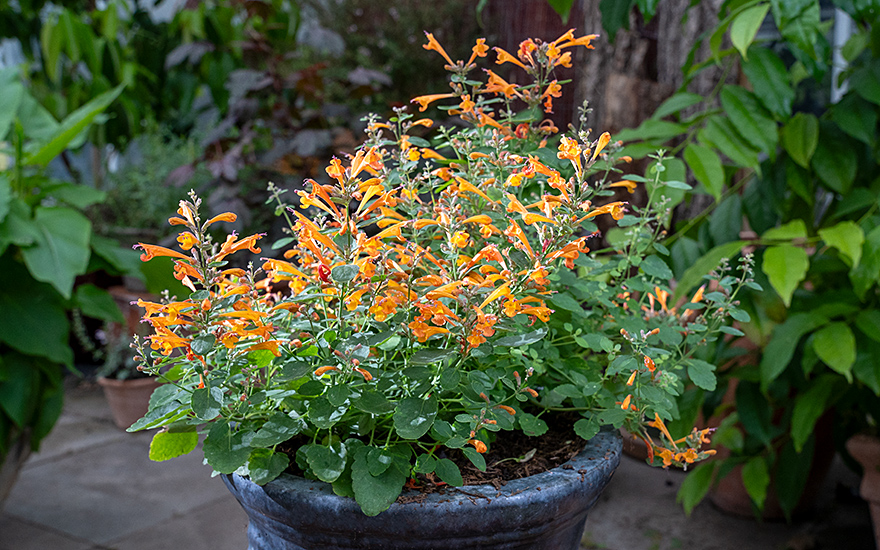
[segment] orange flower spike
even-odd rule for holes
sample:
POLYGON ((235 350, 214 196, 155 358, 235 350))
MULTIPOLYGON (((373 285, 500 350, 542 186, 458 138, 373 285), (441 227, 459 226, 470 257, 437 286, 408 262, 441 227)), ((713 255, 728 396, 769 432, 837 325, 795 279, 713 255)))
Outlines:
POLYGON ((252 345, 245 349, 245 351, 266 350, 270 351, 277 357, 281 355, 280 351, 278 350, 279 344, 279 340, 270 340, 252 345))
POLYGON ((508 62, 512 63, 526 70, 530 69, 525 65, 518 59, 509 53, 502 49, 498 47, 492 47, 497 56, 496 60, 496 64, 501 65, 508 62))
POLYGON ((524 215, 530 213, 518 200, 513 194, 508 193, 505 195, 509 202, 506 211, 510 213, 518 213, 524 215))
POLYGON ((489 47, 485 45, 486 38, 478 38, 475 45, 472 49, 472 53, 471 56, 465 65, 466 67, 473 63, 477 57, 486 57, 489 50, 489 47))
POLYGON ((527 213, 522 215, 523 222, 527 225, 532 225, 538 222, 550 223, 555 225, 557 222, 552 219, 542 215, 534 213, 527 213))
POLYGON ((183 216, 186 221, 186 224, 195 229, 196 225, 193 211, 190 207, 185 201, 181 200, 179 203, 179 207, 177 211, 178 215, 183 216))
POLYGON ((632 394, 628 394, 624 400, 621 405, 621 409, 623 410, 627 410, 629 408, 632 397, 632 394))
POLYGON ((675 442, 664 423, 657 413, 655 413, 655 420, 647 424, 656 428, 666 437, 668 441, 675 445, 675 442))
POLYGON ((646 355, 644 358, 643 362, 648 371, 652 373, 655 371, 656 367, 654 362, 650 357, 646 355))
POLYGON ((509 406, 503 405, 498 405, 494 408, 497 408, 503 410, 512 416, 516 414, 516 410, 509 406))
POLYGON ((705 285, 702 285, 694 295, 690 301, 692 302, 690 303, 698 303, 703 299, 703 295, 705 287, 705 285))
POLYGON ((488 224, 492 222, 492 220, 489 216, 484 214, 480 214, 466 218, 460 223, 469 223, 484 224, 488 224))
MULTIPOLYGON (((411 123, 411 126, 422 126, 428 128, 432 127, 434 122, 431 118, 423 118, 415 121, 411 123)), ((443 158, 442 156, 439 158, 443 158)))
POLYGON ((511 220, 510 224, 504 233, 509 237, 517 239, 514 243, 515 247, 522 250, 527 253, 530 258, 534 259, 535 255, 524 232, 515 221, 511 220))
POLYGON ((589 49, 594 49, 594 46, 590 45, 592 41, 599 38, 599 34, 589 34, 576 39, 567 39, 565 42, 558 45, 559 49, 563 49, 575 46, 583 46, 589 49))
POLYGON ((600 137, 590 160, 592 163, 600 153, 608 144, 611 138, 610 133, 604 132, 600 137))
POLYGON ((455 180, 458 182, 460 191, 465 191, 470 192, 476 194, 485 200, 491 203, 494 203, 485 193, 476 187, 459 176, 455 176, 455 180))
POLYGON ((453 234, 450 242, 456 247, 460 249, 467 247, 470 242, 470 237, 468 233, 464 231, 458 231, 453 234))
POLYGON ((315 370, 314 373, 315 376, 321 376, 326 373, 330 371, 338 371, 338 368, 334 366, 322 366, 315 370))
POLYGON ((634 370, 631 374, 627 381, 626 385, 628 386, 632 386, 633 385, 638 371, 634 370))
POLYGON ((183 254, 167 248, 156 245, 145 244, 143 243, 138 243, 135 248, 140 247, 143 251, 139 259, 144 262, 148 261, 155 257, 169 257, 178 258, 190 261, 193 259, 183 254))
POLYGON ((537 398, 538 396, 538 392, 535 390, 531 388, 523 388, 524 390, 525 391, 529 393, 533 398, 537 398))
POLYGON ((340 184, 344 184, 345 174, 345 170, 342 166, 341 162, 338 158, 334 157, 330 162, 330 166, 325 168, 325 172, 331 177, 337 180, 340 184))
POLYGON ((510 295, 509 283, 506 283, 493 290, 486 298, 478 307, 481 311, 486 305, 501 297, 510 295))
POLYGON ((521 95, 517 91, 515 85, 508 82, 492 71, 487 69, 484 69, 489 78, 483 92, 496 94, 500 93, 509 98, 521 95))
POLYGON ((475 439, 468 439, 466 443, 473 445, 477 452, 481 454, 487 452, 487 447, 485 443, 479 440, 475 439))
POLYGON ((341 253, 334 242, 326 236, 322 234, 319 228, 313 222, 297 211, 293 211, 298 217, 303 226, 307 228, 311 237, 319 242, 327 248, 331 250, 338 255, 341 253))
POLYGON ((432 51, 432 50, 437 52, 446 60, 449 65, 455 65, 455 64, 443 48, 439 43, 434 37, 432 33, 426 32, 425 33, 428 43, 421 46, 427 50, 432 51))

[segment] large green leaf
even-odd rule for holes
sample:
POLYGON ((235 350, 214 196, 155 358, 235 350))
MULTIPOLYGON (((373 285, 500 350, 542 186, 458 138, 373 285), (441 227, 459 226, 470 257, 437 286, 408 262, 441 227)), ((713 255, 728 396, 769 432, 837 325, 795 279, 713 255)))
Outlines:
POLYGON ((619 28, 629 29, 629 15, 636 0, 601 0, 599 4, 599 10, 601 14, 601 21, 603 29, 608 33, 608 37, 609 43, 613 43, 619 28))
POLYGON ((809 258, 805 249, 786 244, 769 247, 765 252, 761 268, 768 277, 770 283, 782 299, 786 306, 790 306, 793 293, 805 277, 809 267, 809 258))
POLYGON ((845 376, 848 381, 852 382, 852 368, 856 358, 856 345, 855 338, 849 326, 842 322, 834 322, 817 331, 812 341, 814 349, 819 358, 833 370, 845 376))
POLYGON ((683 156, 685 161, 690 168, 696 178, 718 202, 721 197, 725 181, 723 166, 717 154, 711 149, 707 147, 693 143, 690 143, 685 149, 683 156))
POLYGON ((754 45, 748 49, 749 58, 743 61, 742 68, 752 85, 757 97, 769 111, 780 117, 786 117, 790 114, 795 96, 794 88, 790 84, 789 74, 783 62, 770 48, 754 45))
POLYGON ((61 296, 49 285, 36 281, 20 263, 13 260, 11 254, 0 256, 0 271, 3 275, 4 284, 0 288, 0 341, 23 353, 47 358, 57 363, 72 365, 73 354, 69 345, 69 326, 65 307, 61 296))
POLYGON ((695 287, 702 283, 704 277, 717 266, 722 258, 732 258, 738 254, 742 247, 749 243, 746 241, 735 241, 717 246, 710 250, 685 270, 679 281, 674 293, 672 303, 676 303, 679 299, 687 294, 695 287))
POLYGON ((22 254, 26 265, 35 279, 52 284, 65 298, 70 298, 74 282, 76 276, 85 273, 90 255, 89 241, 91 230, 91 224, 87 218, 75 210, 61 207, 37 207, 33 221, 33 225, 36 230, 37 239, 33 245, 22 249, 22 254))
POLYGON ((83 315, 97 319, 120 323, 124 323, 125 319, 114 299, 107 291, 92 284, 83 284, 76 287, 75 300, 76 306, 80 309, 83 315))
POLYGON ((575 0, 547 0, 548 4, 559 14, 561 18, 563 23, 567 23, 568 21, 571 10, 575 0))
POLYGON ((865 235, 863 230, 855 223, 851 221, 843 221, 832 227, 819 230, 819 234, 826 244, 839 250, 847 263, 852 267, 857 267, 861 258, 862 252, 862 246, 865 240, 865 235))
POLYGON ((775 22, 784 37, 807 55, 811 57, 815 56, 815 46, 819 32, 820 18, 820 9, 819 2, 815 0, 772 0, 771 5, 775 22))
POLYGON ((762 509, 765 501, 770 480, 769 471, 766 460, 763 456, 757 456, 748 460, 743 467, 742 472, 742 476, 743 484, 749 496, 759 509, 762 509))
POLYGON ((784 323, 776 326, 762 356, 760 365, 761 383, 764 389, 783 372, 790 362, 799 341, 804 335, 828 323, 828 318, 821 314, 813 312, 792 314, 784 323))
POLYGON ((703 96, 697 94, 686 92, 679 92, 668 98, 656 109, 651 118, 660 119, 680 111, 703 101, 703 96))
POLYGON ((398 404, 393 416, 395 430, 400 437, 406 439, 417 439, 423 436, 430 428, 438 411, 437 399, 433 396, 427 399, 411 398, 402 399, 398 404))
POLYGON ((710 117, 705 127, 698 132, 698 139, 701 143, 715 147, 732 161, 741 167, 757 169, 759 164, 757 152, 742 138, 729 118, 719 115, 710 117))
POLYGON ((259 485, 263 485, 277 478, 280 474, 284 472, 289 463, 289 458, 287 454, 283 452, 275 452, 269 449, 261 448, 252 450, 248 460, 248 471, 250 479, 255 483, 259 485))
POLYGON ((4 139, 14 119, 18 112, 19 107, 25 94, 24 86, 16 79, 17 71, 17 67, 8 67, 0 71, 0 97, 4 98, 0 106, 0 140, 4 139))
POLYGON ((812 166, 821 181, 831 190, 843 194, 848 193, 855 179, 858 165, 858 160, 853 141, 834 124, 823 121, 820 125, 819 141, 811 161, 812 166))
POLYGON ((812 433, 819 418, 828 408, 828 402, 835 387, 835 376, 826 374, 814 380, 808 388, 797 395, 792 413, 791 430, 792 441, 796 452, 800 453, 812 433))
POLYGON ((203 444, 206 462, 215 470, 221 473, 228 474, 232 473, 247 462, 251 452, 251 447, 243 443, 242 432, 232 433, 227 422, 215 422, 203 444))
POLYGON ((371 448, 366 446, 357 448, 352 466, 352 487, 357 501, 366 516, 375 516, 387 509, 397 499, 406 480, 406 475, 396 467, 390 467, 376 477, 370 474, 368 462, 368 456, 371 448))
POLYGON ((619 132, 614 139, 625 141, 637 140, 648 141, 655 140, 663 142, 684 133, 687 129, 686 125, 655 119, 647 119, 637 129, 626 129, 619 132))
POLYGON ((714 472, 718 465, 717 461, 708 461, 700 464, 687 474, 676 497, 676 501, 681 503, 688 516, 696 506, 706 495, 711 487, 714 472))
POLYGON ((778 133, 775 121, 766 113, 756 97, 749 91, 739 86, 728 85, 723 87, 720 97, 724 109, 738 132, 750 145, 759 150, 772 155, 775 150, 778 139, 778 133))
POLYGON ((30 425, 33 421, 39 401, 40 393, 40 369, 34 365, 35 358, 26 356, 16 353, 8 353, 3 356, 0 366, 0 409, 20 428, 30 425))
POLYGON ((880 105, 880 62, 875 57, 870 64, 855 71, 850 77, 850 83, 853 88, 862 98, 875 104, 880 105))
POLYGON ((793 117, 785 126, 783 130, 783 146, 795 162, 804 168, 809 168, 811 159, 818 145, 819 131, 818 119, 812 114, 800 112, 793 117))
POLYGON ((194 450, 198 443, 198 434, 194 426, 188 428, 190 429, 181 431, 171 430, 163 430, 156 433, 151 442, 149 452, 149 458, 154 461, 164 461, 184 455, 194 450))
POLYGON ((747 51, 749 47, 754 40, 758 30, 767 14, 770 8, 770 4, 760 4, 742 11, 734 18, 730 26, 730 36, 732 44, 741 54, 746 61, 748 58, 747 51))
POLYGON ((847 94, 843 99, 831 107, 832 118, 845 133, 869 145, 873 145, 876 140, 876 129, 878 121, 877 108, 855 94, 847 94))
POLYGON ((25 159, 25 164, 45 166, 60 153, 86 128, 94 121, 95 117, 106 109, 120 94, 126 85, 121 84, 115 88, 96 97, 72 113, 61 122, 54 136, 44 145, 25 159))

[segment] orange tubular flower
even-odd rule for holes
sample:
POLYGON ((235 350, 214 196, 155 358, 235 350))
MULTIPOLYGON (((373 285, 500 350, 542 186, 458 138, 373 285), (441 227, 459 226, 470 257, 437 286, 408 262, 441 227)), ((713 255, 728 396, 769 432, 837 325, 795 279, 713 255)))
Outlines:
POLYGON ((250 250, 253 254, 259 254, 262 250, 256 246, 256 241, 263 237, 263 234, 255 234, 239 240, 235 235, 229 235, 221 247, 220 252, 212 259, 215 261, 220 261, 226 256, 235 252, 246 249, 250 250))
POLYGON ((199 243, 198 239, 190 232, 183 232, 178 235, 177 240, 183 250, 190 250, 194 246, 198 245, 199 243))
POLYGON ((501 409, 508 413, 508 414, 512 416, 516 414, 516 410, 509 406, 503 405, 499 405, 495 408, 501 409))
POLYGON ((526 70, 530 69, 518 59, 506 51, 498 47, 493 47, 493 49, 496 53, 497 57, 496 60, 496 64, 500 65, 509 62, 514 64, 526 70))
POLYGON ((596 146, 596 148, 591 157, 590 161, 593 162, 603 149, 607 146, 610 141, 610 135, 608 132, 604 132, 600 137, 596 146))
POLYGON ((468 439, 466 443, 473 445, 477 452, 481 454, 487 452, 487 447, 485 443, 479 440, 475 439, 468 439))
POLYGON ((363 376, 364 380, 368 382, 372 380, 373 378, 372 374, 370 373, 366 370, 362 368, 358 367, 354 367, 354 369, 353 370, 357 372, 363 376))
POLYGON ((185 260, 192 261, 192 258, 183 254, 167 248, 156 245, 151 245, 142 243, 138 243, 135 248, 139 247, 145 252, 140 256, 140 260, 145 262, 150 260, 155 257, 168 257, 179 258, 185 260))
POLYGON ((501 77, 492 71, 487 69, 484 69, 489 78, 487 83, 483 91, 485 93, 500 93, 509 98, 514 96, 521 97, 515 85, 507 82, 501 77))
POLYGON ((636 183, 632 181, 628 180, 622 180, 617 182, 613 183, 608 186, 610 188, 614 188, 619 187, 626 188, 630 194, 634 193, 636 187, 636 183))
POLYGON ((472 49, 472 54, 468 61, 465 65, 466 67, 473 63, 477 57, 486 57, 489 50, 485 43, 486 38, 478 38, 475 45, 472 49))
POLYGON ((245 349, 245 351, 263 350, 263 349, 271 351, 276 357, 280 356, 281 354, 278 348, 280 342, 277 340, 269 340, 263 342, 252 345, 245 349))
POLYGON ((208 227, 214 223, 220 221, 231 223, 237 221, 237 215, 231 212, 225 212, 210 219, 204 224, 204 228, 208 227))
POLYGON ((418 338, 419 342, 424 342, 428 339, 437 334, 445 334, 449 332, 447 329, 439 327, 432 326, 420 321, 414 321, 408 324, 408 326, 412 331, 414 335, 418 338))
POLYGON ((330 371, 338 371, 338 368, 334 366, 322 366, 315 370, 314 373, 315 376, 321 376, 326 373, 330 371))
POLYGON ((424 112, 427 108, 429 104, 435 101, 446 98, 451 98, 455 95, 451 93, 447 93, 445 94, 432 94, 420 96, 416 97, 411 100, 412 103, 419 103, 419 112, 424 112))
POLYGON ((589 49, 595 49, 591 44, 592 41, 600 37, 598 34, 589 34, 576 39, 569 39, 563 43, 562 43, 557 46, 561 49, 563 49, 575 46, 583 46, 589 49))
POLYGON ((423 45, 422 47, 427 50, 431 51, 432 50, 437 52, 446 60, 449 65, 455 65, 455 64, 439 43, 434 37, 432 33, 425 32, 426 38, 428 39, 428 43, 423 45))

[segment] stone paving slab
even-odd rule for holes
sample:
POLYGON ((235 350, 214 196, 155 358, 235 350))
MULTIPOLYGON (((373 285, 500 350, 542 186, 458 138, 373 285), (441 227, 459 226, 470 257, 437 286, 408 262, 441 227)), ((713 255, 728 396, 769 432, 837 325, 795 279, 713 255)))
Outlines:
POLYGON ((13 517, 7 514, 0 514, 0 550, 94 550, 98 548, 89 542, 72 538, 64 534, 55 532, 42 525, 34 525, 13 517))

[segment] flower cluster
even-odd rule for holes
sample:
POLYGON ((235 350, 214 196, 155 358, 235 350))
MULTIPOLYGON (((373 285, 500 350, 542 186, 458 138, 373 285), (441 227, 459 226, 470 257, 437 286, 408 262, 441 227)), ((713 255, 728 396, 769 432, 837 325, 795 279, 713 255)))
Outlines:
POLYGON ((607 132, 594 138, 588 129, 563 137, 536 105, 549 112, 561 86, 551 77, 554 67, 571 63, 571 47, 589 46, 595 35, 579 37, 570 31, 554 41, 526 40, 514 56, 496 47, 497 63, 514 63, 533 79, 532 85, 510 84, 489 69, 485 83, 469 74, 490 49, 479 39, 468 61, 453 61, 430 33, 425 48, 440 53, 452 74, 451 93, 415 98, 422 110, 431 102, 450 97, 456 102, 448 111, 470 125, 435 128, 435 122, 400 110, 388 121, 369 118, 367 142, 350 159, 332 159, 323 181, 308 180, 293 205, 285 203, 283 191, 270 184, 272 199, 288 221, 290 235, 275 244, 286 248, 280 258, 263 258, 258 268, 228 268, 227 255, 246 250, 259 255, 258 235, 213 243, 208 229, 217 221, 234 221, 232 213, 200 221, 200 200, 192 194, 169 223, 184 226, 178 240, 181 252, 142 243, 144 261, 161 255, 173 257, 175 276, 193 292, 187 299, 141 304, 154 331, 142 353, 143 369, 168 381, 154 395, 149 413, 132 430, 169 425, 153 442, 163 459, 194 448, 197 426, 210 424, 204 448, 207 461, 217 472, 247 474, 257 483, 269 482, 294 463, 306 475, 330 483, 338 494, 355 497, 367 514, 378 514, 393 502, 406 482, 424 474, 458 486, 462 475, 443 449, 460 449, 478 468, 485 469, 484 454, 501 430, 520 430, 535 437, 547 431, 546 419, 558 410, 582 413, 573 430, 587 440, 604 425, 629 426, 664 466, 690 463, 709 455, 699 450, 707 431, 674 440, 663 422, 677 417, 671 398, 689 382, 684 370, 699 374, 698 386, 715 377, 690 359, 694 345, 713 338, 736 291, 716 290, 717 314, 709 320, 696 296, 674 320, 667 308, 669 284, 662 261, 646 253, 662 232, 663 203, 653 199, 661 177, 621 176, 617 164, 630 162, 607 132), (627 244, 594 258, 589 249, 601 243, 596 222, 603 216, 630 229, 627 244), (635 192, 639 181, 651 184, 647 207, 636 207, 618 196, 635 192), (642 428, 657 427, 663 435, 654 442, 642 428), (526 104, 525 114, 512 112, 517 100, 526 104), (289 457, 279 446, 298 449, 289 457), (674 351, 658 348, 658 339, 674 351))

